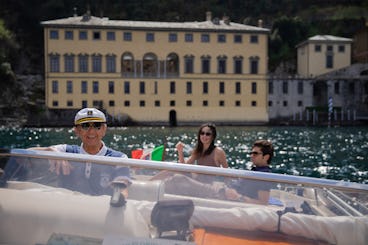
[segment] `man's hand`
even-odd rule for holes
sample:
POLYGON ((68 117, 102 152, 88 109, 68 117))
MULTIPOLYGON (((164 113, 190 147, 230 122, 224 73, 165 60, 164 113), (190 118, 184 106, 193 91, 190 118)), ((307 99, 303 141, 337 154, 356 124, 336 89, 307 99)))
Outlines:
POLYGON ((62 160, 50 160, 50 166, 49 170, 52 172, 54 172, 58 175, 62 174, 63 175, 70 175, 70 174, 72 167, 68 161, 62 160))

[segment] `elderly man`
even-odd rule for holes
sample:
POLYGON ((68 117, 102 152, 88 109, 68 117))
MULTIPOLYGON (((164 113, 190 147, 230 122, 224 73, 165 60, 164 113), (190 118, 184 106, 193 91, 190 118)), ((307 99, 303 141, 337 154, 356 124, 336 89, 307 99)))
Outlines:
MULTIPOLYGON (((115 167, 108 165, 62 161, 52 161, 50 170, 59 176, 59 186, 87 194, 93 195, 112 194, 111 181, 118 180, 128 186, 130 182, 129 168, 125 167, 115 167)), ((126 154, 112 149, 106 146, 102 140, 106 133, 107 127, 105 114, 96 108, 84 108, 75 114, 74 125, 74 131, 81 141, 81 145, 72 145, 62 144, 45 147, 38 147, 28 148, 31 150, 37 150, 63 152, 92 155, 127 158, 126 154)), ((5 174, 8 178, 16 174, 13 170, 10 174, 5 168, 5 174)))

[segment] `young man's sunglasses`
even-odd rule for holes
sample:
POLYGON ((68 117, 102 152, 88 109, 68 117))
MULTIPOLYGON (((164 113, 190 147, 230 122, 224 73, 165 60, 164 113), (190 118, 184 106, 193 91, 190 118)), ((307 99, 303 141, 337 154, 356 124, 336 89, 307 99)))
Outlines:
POLYGON ((93 123, 82 123, 78 125, 82 128, 82 129, 86 131, 89 130, 90 126, 91 127, 95 129, 100 130, 103 124, 102 122, 95 122, 93 123))

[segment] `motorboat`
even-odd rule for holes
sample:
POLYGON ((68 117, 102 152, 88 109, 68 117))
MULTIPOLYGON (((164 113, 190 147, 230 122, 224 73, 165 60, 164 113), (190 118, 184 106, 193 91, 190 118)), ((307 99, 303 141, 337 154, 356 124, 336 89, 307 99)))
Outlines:
POLYGON ((0 194, 0 244, 54 245, 59 244, 110 244, 114 245, 159 244, 195 244, 199 245, 224 244, 368 244, 368 185, 351 182, 233 169, 228 169, 185 164, 171 162, 109 157, 19 149, 2 149, 0 153, 0 167, 2 171, 0 194), (113 168, 129 168, 129 185, 119 179, 108 183, 112 192, 93 195, 60 184, 61 175, 50 171, 50 165, 61 162, 75 167, 96 166, 109 166, 113 168), (266 202, 257 201, 257 193, 261 190, 269 194, 266 202), (11 165, 17 166, 19 171, 7 172, 11 165))

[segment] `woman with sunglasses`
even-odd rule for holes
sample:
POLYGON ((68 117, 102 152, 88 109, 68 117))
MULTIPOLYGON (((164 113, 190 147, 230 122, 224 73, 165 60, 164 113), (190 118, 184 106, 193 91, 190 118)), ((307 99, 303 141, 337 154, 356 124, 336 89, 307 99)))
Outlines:
POLYGON ((197 138, 197 143, 189 158, 185 162, 184 155, 184 144, 180 141, 176 146, 178 153, 179 162, 183 163, 192 164, 198 163, 198 165, 218 167, 228 168, 228 164, 226 159, 226 155, 223 149, 215 145, 215 141, 217 134, 215 125, 210 123, 205 124, 201 125, 198 131, 197 138))

